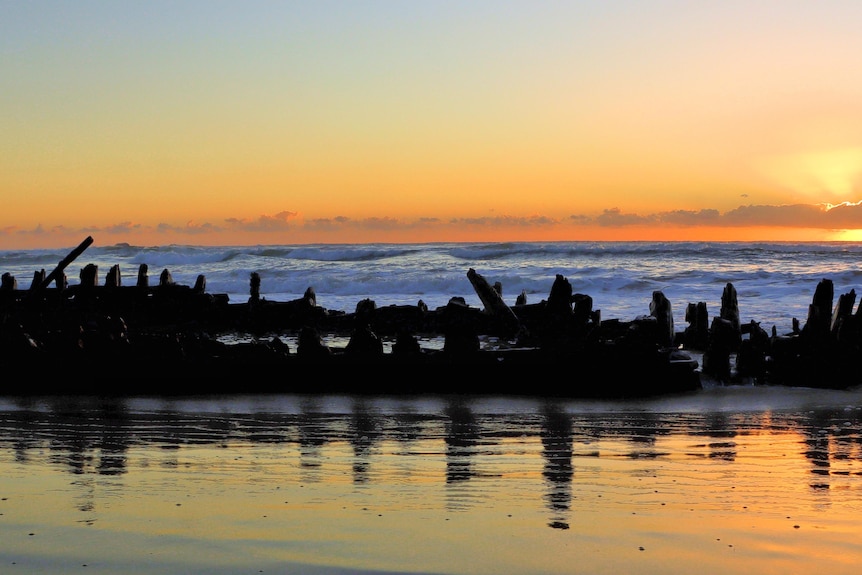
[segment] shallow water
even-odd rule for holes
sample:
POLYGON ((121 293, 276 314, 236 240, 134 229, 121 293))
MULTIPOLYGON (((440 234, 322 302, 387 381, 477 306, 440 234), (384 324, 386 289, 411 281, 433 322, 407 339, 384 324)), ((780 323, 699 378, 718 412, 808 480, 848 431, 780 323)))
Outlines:
POLYGON ((389 398, 274 396, 159 399, 40 398, 0 401, 0 573, 448 573, 452 574, 621 573, 855 573, 862 558, 862 391, 729 387, 642 402, 618 402, 446 397, 389 398))

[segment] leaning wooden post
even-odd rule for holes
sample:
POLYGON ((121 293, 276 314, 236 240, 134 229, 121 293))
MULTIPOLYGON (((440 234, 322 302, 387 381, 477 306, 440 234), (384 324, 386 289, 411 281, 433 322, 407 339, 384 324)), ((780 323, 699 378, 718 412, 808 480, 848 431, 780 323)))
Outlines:
POLYGON ((504 335, 509 336, 514 336, 521 330, 520 322, 513 310, 506 305, 501 296, 502 286, 498 281, 499 287, 491 286, 483 276, 475 271, 473 268, 469 268, 467 274, 468 278, 481 301, 484 307, 484 311, 493 318, 498 324, 504 335))
POLYGON ((69 264, 73 261, 94 242, 93 237, 89 236, 67 255, 64 259, 60 261, 58 265, 42 282, 38 287, 37 290, 41 290, 45 288, 61 274, 69 264))

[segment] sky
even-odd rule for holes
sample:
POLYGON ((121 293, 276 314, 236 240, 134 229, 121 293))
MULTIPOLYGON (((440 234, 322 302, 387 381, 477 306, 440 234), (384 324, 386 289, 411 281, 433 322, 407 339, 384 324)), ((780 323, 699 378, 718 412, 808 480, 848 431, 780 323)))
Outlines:
POLYGON ((73 246, 91 235, 101 245, 220 245, 456 241, 645 240, 785 241, 862 240, 862 2, 778 0, 427 1, 87 0, 0 0, 0 249, 73 246))

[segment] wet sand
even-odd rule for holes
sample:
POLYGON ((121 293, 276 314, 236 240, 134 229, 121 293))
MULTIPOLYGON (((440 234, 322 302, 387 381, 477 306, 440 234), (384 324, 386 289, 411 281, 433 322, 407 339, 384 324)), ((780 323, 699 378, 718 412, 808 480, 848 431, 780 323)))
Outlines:
POLYGON ((0 571, 12 573, 356 573, 534 574, 539 573, 677 573, 682 574, 855 573, 862 556, 858 541, 862 509, 862 393, 759 389, 713 389, 696 395, 634 403, 445 398, 235 397, 228 399, 30 399, 28 404, 0 400, 0 571))

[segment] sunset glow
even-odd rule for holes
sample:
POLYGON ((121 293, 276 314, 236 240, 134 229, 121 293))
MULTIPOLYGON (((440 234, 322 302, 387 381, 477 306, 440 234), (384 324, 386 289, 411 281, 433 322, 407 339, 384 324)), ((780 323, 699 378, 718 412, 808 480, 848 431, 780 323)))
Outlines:
POLYGON ((862 38, 858 33, 862 3, 789 1, 690 3, 662 0, 571 3, 533 2, 408 3, 398 2, 156 2, 129 4, 97 1, 4 3, 0 11, 0 198, 0 249, 69 246, 92 234, 99 244, 236 244, 547 240, 858 240, 862 229, 862 38))

